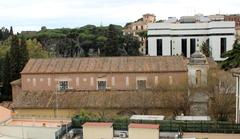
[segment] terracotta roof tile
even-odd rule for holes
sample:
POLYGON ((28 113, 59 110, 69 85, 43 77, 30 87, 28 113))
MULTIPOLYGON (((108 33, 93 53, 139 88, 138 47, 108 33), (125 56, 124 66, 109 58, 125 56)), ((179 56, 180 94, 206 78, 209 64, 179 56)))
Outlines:
POLYGON ((187 71, 186 63, 183 57, 179 56, 171 56, 155 57, 151 57, 144 57, 112 57, 78 58, 70 58, 36 59, 30 59, 23 70, 21 74, 33 73, 31 74, 38 73, 70 73, 68 72, 76 73, 87 72, 91 73, 96 72, 170 72, 183 71, 187 71))
POLYGON ((95 126, 100 127, 112 127, 113 123, 109 123, 97 122, 87 122, 83 124, 83 127, 90 126, 97 127, 95 126))
POLYGON ((132 123, 130 124, 129 124, 128 128, 142 128, 155 129, 159 129, 159 125, 157 124, 136 124, 132 123))

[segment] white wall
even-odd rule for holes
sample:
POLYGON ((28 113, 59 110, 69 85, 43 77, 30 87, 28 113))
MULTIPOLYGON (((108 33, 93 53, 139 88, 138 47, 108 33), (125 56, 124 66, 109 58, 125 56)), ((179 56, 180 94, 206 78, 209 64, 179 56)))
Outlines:
POLYGON ((55 132, 60 128, 54 128, 38 127, 31 127, 23 126, 25 127, 19 126, 8 126, 0 125, 0 134, 13 137, 20 138, 24 138, 29 139, 27 138, 38 139, 55 139, 55 132))
POLYGON ((95 126, 83 126, 83 139, 113 139, 113 127, 109 127, 95 126))
POLYGON ((129 133, 129 138, 127 139, 159 139, 160 133, 159 134, 159 129, 154 129, 138 128, 129 128, 128 135, 129 133))
MULTIPOLYGON (((170 42, 172 39, 173 43, 172 47, 173 49, 173 55, 181 55, 182 51, 181 44, 181 40, 183 39, 187 39, 187 56, 189 59, 190 55, 190 39, 195 37, 196 41, 196 47, 201 46, 203 42, 207 40, 209 37, 209 44, 212 49, 212 56, 214 60, 219 61, 224 60, 220 55, 220 42, 221 38, 226 38, 227 40, 227 51, 232 49, 232 46, 235 40, 235 23, 233 22, 229 22, 223 21, 221 22, 199 23, 184 24, 168 23, 152 23, 148 25, 148 39, 149 55, 152 56, 156 56, 157 54, 157 39, 162 39, 163 51, 163 56, 167 56, 170 55, 170 42), (229 34, 229 33, 234 35, 226 35, 220 36, 220 34, 224 34, 222 33, 229 34), (203 35, 204 36, 199 36, 199 35, 203 35)), ((196 50, 198 49, 197 47, 196 50)))

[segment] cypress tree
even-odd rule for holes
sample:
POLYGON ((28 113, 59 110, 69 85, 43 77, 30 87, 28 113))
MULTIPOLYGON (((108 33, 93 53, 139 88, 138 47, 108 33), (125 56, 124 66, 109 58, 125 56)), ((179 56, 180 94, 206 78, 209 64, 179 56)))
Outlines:
POLYGON ((11 78, 11 73, 10 64, 11 66, 10 61, 10 56, 9 52, 7 52, 5 58, 4 57, 3 68, 3 93, 2 95, 6 97, 7 96, 11 96, 11 84, 10 86, 11 78))
POLYGON ((11 86, 10 84, 11 82, 20 78, 20 73, 23 69, 25 65, 29 58, 28 51, 27 51, 25 39, 22 37, 20 40, 18 37, 14 36, 13 35, 12 40, 10 50, 6 55, 4 60, 3 73, 3 93, 6 97, 7 96, 11 97, 11 86))
POLYGON ((13 35, 13 29, 11 25, 10 29, 10 33, 8 34, 13 35))

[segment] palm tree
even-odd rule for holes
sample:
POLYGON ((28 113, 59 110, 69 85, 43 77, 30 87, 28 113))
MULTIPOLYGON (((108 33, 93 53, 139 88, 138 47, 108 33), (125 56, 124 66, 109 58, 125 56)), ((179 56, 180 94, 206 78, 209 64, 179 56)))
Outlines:
POLYGON ((223 56, 228 58, 224 61, 223 62, 221 66, 222 69, 227 70, 234 68, 236 68, 240 66, 240 44, 238 40, 236 40, 233 46, 233 49, 229 51, 227 51, 223 56))

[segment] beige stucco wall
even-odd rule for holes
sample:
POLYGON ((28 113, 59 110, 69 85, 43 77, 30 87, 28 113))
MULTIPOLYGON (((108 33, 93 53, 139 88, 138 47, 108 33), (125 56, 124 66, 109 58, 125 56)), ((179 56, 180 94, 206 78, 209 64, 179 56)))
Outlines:
POLYGON ((150 88, 155 86, 156 78, 157 76, 158 84, 166 83, 164 84, 169 83, 170 77, 171 77, 172 82, 172 86, 177 85, 187 81, 187 72, 171 72, 167 73, 111 73, 105 73, 107 74, 101 73, 91 74, 87 73, 79 74, 23 74, 21 78, 22 80, 22 90, 38 91, 45 90, 56 90, 57 85, 60 79, 61 80, 65 80, 69 81, 69 86, 71 89, 82 90, 96 90, 97 88, 97 80, 100 79, 105 79, 107 82, 107 87, 111 90, 134 90, 137 88, 136 84, 136 80, 139 78, 146 78, 147 80, 147 87, 150 88), (126 78, 130 79, 129 80, 129 84, 128 86, 126 82, 126 78))
POLYGON ((83 129, 83 139, 113 139, 113 127, 106 127, 98 126, 100 127, 96 126, 95 127, 89 126, 84 126, 83 129))
POLYGON ((129 139, 159 139, 160 134, 159 133, 159 129, 154 129, 138 128, 130 128, 128 129, 129 139))
POLYGON ((25 75, 26 74, 22 75, 22 90, 40 91, 43 90, 55 90, 59 80, 68 80, 69 82, 69 86, 71 89, 84 90, 96 90, 97 88, 97 80, 100 79, 105 79, 107 82, 107 87, 111 90, 135 90, 137 86, 136 85, 136 80, 139 78, 146 78, 147 80, 147 87, 149 88, 154 87, 155 83, 155 77, 159 78, 158 79, 158 84, 169 82, 170 76, 171 76, 173 82, 173 86, 174 84, 178 84, 181 82, 187 81, 187 72, 174 72, 172 73, 120 73, 112 74, 108 73, 104 74, 54 74, 37 74, 33 75, 29 74, 25 75), (126 81, 127 79, 125 78, 129 78, 129 85, 127 85, 126 81), (114 81, 115 79, 115 83, 113 83, 114 81))
POLYGON ((55 139, 55 132, 59 129, 57 128, 53 128, 31 127, 14 126, 6 126, 0 125, 0 134, 3 135, 19 138, 23 138, 28 139, 32 138, 33 139, 55 139))
POLYGON ((201 138, 214 139, 240 139, 240 134, 223 134, 207 133, 184 133, 184 136, 182 137, 187 138, 199 138, 203 139, 201 138))

